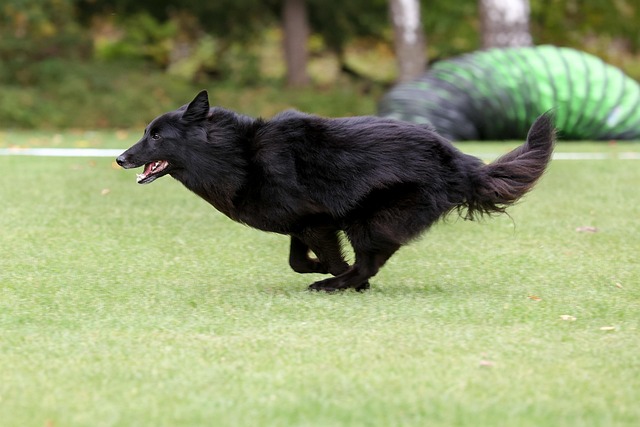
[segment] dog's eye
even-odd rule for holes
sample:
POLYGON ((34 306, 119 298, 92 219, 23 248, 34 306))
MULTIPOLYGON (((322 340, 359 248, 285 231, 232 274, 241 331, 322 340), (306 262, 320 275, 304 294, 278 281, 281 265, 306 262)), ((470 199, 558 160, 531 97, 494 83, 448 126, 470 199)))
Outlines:
POLYGON ((151 134, 151 138, 154 140, 158 140, 162 138, 161 137, 159 133, 156 132, 151 134))

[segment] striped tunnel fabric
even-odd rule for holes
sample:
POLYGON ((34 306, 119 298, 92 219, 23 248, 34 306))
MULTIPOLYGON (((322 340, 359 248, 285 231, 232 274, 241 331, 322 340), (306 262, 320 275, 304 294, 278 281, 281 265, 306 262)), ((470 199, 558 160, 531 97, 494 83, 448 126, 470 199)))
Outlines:
POLYGON ((617 140, 640 139, 640 85, 617 68, 592 55, 572 49, 545 45, 536 47, 493 49, 471 53, 435 63, 429 71, 417 80, 395 86, 381 99, 378 115, 386 117, 432 125, 444 136, 453 140, 477 140, 522 139, 537 116, 549 110, 554 110, 559 137, 568 140, 617 140))

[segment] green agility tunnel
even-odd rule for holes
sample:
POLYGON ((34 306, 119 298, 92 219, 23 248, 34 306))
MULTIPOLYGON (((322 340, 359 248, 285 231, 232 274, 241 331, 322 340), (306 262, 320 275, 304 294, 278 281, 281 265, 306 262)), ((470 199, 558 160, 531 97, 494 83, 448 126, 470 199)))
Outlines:
POLYGON ((573 140, 617 140, 640 139, 640 85, 617 68, 592 55, 572 49, 545 45, 536 47, 491 49, 467 54, 435 63, 429 71, 417 80, 397 85, 384 96, 379 105, 379 116, 432 125, 444 136, 453 140, 525 139, 529 127, 540 114, 550 110, 554 110, 559 138, 573 140))

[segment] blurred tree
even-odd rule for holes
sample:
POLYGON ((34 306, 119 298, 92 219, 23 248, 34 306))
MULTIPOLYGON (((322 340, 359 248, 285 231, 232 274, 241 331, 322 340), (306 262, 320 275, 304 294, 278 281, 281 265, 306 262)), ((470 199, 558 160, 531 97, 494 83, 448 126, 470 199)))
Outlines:
POLYGON ((337 56, 341 71, 353 76, 359 77, 359 73, 348 64, 346 58, 346 46, 355 39, 369 39, 386 40, 389 28, 388 5, 388 0, 307 0, 311 25, 314 31, 319 34, 326 45, 337 56))
POLYGON ((287 72, 287 85, 299 87, 308 85, 310 79, 307 72, 308 52, 308 42, 310 31, 305 0, 283 0, 282 10, 283 46, 287 72))
POLYGON ((97 14, 107 14, 124 17, 128 14, 142 12, 147 13, 162 21, 172 18, 175 14, 189 14, 195 17, 199 27, 212 36, 233 40, 246 40, 256 36, 266 25, 274 21, 276 0, 217 0, 213 1, 185 0, 179 2, 168 0, 76 0, 82 17, 86 20, 97 14))
POLYGON ((146 57, 172 74, 194 81, 203 80, 211 76, 222 76, 249 84, 259 78, 255 69, 256 61, 253 50, 241 48, 255 42, 266 28, 277 21, 277 0, 219 0, 204 2, 196 0, 185 0, 178 2, 167 0, 77 0, 80 15, 85 23, 89 23, 96 17, 109 17, 124 29, 122 37, 116 45, 120 52, 130 52, 146 57), (157 31, 145 23, 156 21, 157 31), (138 41, 132 45, 134 38, 138 41))
POLYGON ((426 11, 423 15, 424 29, 429 41, 428 45, 429 59, 433 61, 480 48, 480 38, 478 8, 478 0, 458 0, 454 1, 440 0, 421 0, 422 9, 426 11))
POLYGON ((426 56, 424 32, 422 26, 420 10, 420 4, 418 0, 390 0, 389 5, 390 13, 394 31, 395 52, 398 65, 399 74, 398 81, 407 81, 415 79, 424 72, 426 65, 426 56))
POLYGON ((582 49, 586 48, 601 55, 606 54, 609 49, 619 50, 621 45, 623 49, 636 53, 640 52, 640 31, 638 31, 638 22, 640 22, 640 0, 536 0, 531 2, 532 30, 540 43, 551 43, 570 46, 582 49))
POLYGON ((529 0, 479 0, 479 6, 481 22, 482 42, 482 47, 486 49, 494 47, 505 47, 528 46, 532 45, 532 39, 529 28, 530 10, 529 0))
MULTIPOLYGON (((93 55, 103 58, 137 58, 152 63, 172 73, 195 81, 217 76, 246 84, 261 81, 262 36, 276 27, 284 27, 285 12, 293 4, 306 5, 308 24, 299 26, 305 34, 313 33, 311 54, 335 52, 342 70, 352 75, 367 74, 367 68, 351 55, 364 47, 385 45, 382 55, 394 41, 415 40, 401 36, 411 34, 393 26, 389 10, 394 14, 392 5, 418 5, 429 11, 422 16, 424 30, 415 32, 416 42, 424 42, 424 34, 429 34, 428 55, 432 60, 474 50, 482 46, 529 44, 533 35, 537 43, 551 43, 584 49, 620 65, 631 63, 636 75, 640 75, 640 61, 628 53, 640 53, 640 32, 636 29, 640 18, 640 0, 283 0, 183 0, 179 2, 167 0, 2 0, 0 7, 0 81, 33 82, 37 80, 29 65, 45 60, 85 59, 93 55), (96 41, 96 22, 102 23, 110 31, 104 39, 96 41), (106 39, 111 45, 99 44, 106 39), (530 23, 528 18, 529 4, 531 11, 530 23)), ((399 62, 420 64, 423 47, 406 56, 399 45, 396 50, 399 62)), ((292 36, 282 47, 296 43, 299 50, 307 46, 301 40, 306 37, 292 36)), ((297 70, 305 69, 304 65, 296 65, 297 70)))
POLYGON ((22 84, 33 84, 37 78, 31 66, 45 60, 63 58, 84 58, 89 54, 91 46, 82 35, 80 26, 77 24, 73 0, 4 0, 0 6, 0 81, 15 82, 22 84))

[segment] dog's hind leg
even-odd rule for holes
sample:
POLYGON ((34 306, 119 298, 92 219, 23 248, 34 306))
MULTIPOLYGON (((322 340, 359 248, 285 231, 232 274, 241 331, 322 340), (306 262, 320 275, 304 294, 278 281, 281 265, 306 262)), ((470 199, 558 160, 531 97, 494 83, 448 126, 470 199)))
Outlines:
POLYGON ((352 288, 358 291, 362 291, 369 288, 369 284, 368 279, 374 276, 384 264, 401 245, 397 245, 397 247, 377 252, 356 252, 356 262, 345 272, 335 277, 313 283, 309 288, 311 290, 331 292, 352 288))
POLYGON ((369 287, 368 279, 376 275, 379 270, 392 255, 401 247, 401 243, 397 242, 392 238, 365 226, 366 227, 351 227, 347 232, 355 252, 356 262, 347 270, 338 276, 313 283, 309 288, 311 290, 331 292, 351 288, 360 291, 368 289, 369 287))
POLYGON ((307 229, 298 236, 291 236, 289 263, 292 269, 299 273, 330 273, 337 276, 347 270, 349 266, 343 257, 338 235, 336 230, 332 228, 311 228, 307 229), (309 258, 309 251, 312 251, 318 258, 317 260, 309 258))

